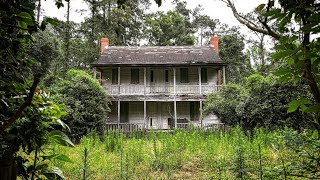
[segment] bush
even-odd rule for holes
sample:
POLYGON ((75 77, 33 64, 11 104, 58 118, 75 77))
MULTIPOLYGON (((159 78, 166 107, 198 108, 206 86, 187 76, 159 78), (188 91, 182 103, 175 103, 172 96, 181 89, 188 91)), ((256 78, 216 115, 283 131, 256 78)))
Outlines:
POLYGON ((101 133, 107 118, 107 113, 110 111, 108 106, 109 102, 107 94, 105 89, 100 85, 98 81, 94 79, 87 73, 81 70, 72 69, 68 71, 65 79, 55 83, 55 91, 57 91, 57 98, 59 102, 65 104, 68 115, 64 116, 63 119, 69 126, 71 130, 71 136, 77 143, 81 137, 85 135, 90 131, 87 130, 95 130, 101 133))
POLYGON ((223 87, 221 91, 217 93, 209 95, 209 96, 205 105, 205 112, 209 113, 210 112, 216 114, 222 122, 231 125, 241 125, 243 129, 251 130, 257 127, 262 127, 270 129, 289 127, 299 130, 311 126, 310 122, 312 122, 311 116, 305 113, 297 111, 296 112, 288 113, 288 103, 295 99, 303 98, 307 98, 310 96, 306 87, 306 86, 299 84, 275 84, 272 76, 264 77, 256 74, 247 78, 245 86, 231 84, 223 87))

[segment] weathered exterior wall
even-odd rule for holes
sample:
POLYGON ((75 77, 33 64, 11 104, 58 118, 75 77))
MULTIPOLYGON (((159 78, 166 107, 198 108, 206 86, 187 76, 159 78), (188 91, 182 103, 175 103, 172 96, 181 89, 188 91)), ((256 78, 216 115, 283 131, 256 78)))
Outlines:
MULTIPOLYGON (((129 104, 129 123, 136 124, 144 124, 145 127, 149 129, 170 129, 169 122, 168 118, 174 119, 174 110, 173 106, 174 102, 162 102, 148 101, 146 105, 146 120, 144 120, 144 107, 142 101, 135 102, 125 102, 129 104), (152 125, 150 123, 152 117, 152 125)), ((186 101, 177 101, 177 119, 186 119, 191 122, 190 115, 190 102, 186 101)), ((118 119, 117 102, 113 102, 111 106, 110 105, 111 111, 109 114, 108 122, 113 123, 117 123, 118 119)), ((208 122, 212 120, 212 117, 206 117, 208 122)), ((195 118, 199 120, 199 117, 195 118)), ((200 116, 200 112, 198 115, 200 116)), ((201 102, 196 102, 199 103, 201 102)))

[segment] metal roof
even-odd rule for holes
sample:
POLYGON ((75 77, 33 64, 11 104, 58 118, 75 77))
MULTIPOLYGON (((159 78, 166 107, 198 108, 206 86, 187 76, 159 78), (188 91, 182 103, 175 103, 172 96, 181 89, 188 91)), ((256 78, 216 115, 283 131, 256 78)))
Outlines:
POLYGON ((116 46, 109 46, 105 48, 103 55, 102 53, 97 62, 92 64, 94 66, 99 66, 122 65, 136 66, 151 65, 192 65, 201 64, 203 65, 208 64, 226 65, 221 60, 217 54, 213 46, 162 46, 144 47, 116 46))

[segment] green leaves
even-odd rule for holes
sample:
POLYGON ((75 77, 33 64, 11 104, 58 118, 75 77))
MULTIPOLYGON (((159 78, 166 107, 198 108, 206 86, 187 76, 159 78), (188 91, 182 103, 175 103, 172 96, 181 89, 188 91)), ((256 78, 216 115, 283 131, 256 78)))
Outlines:
POLYGON ((267 5, 265 4, 260 4, 260 5, 256 7, 255 11, 259 12, 263 10, 262 9, 267 5))
POLYGON ((74 145, 68 137, 67 135, 60 131, 54 130, 56 131, 49 132, 47 136, 47 140, 50 142, 56 143, 64 146, 69 146, 74 147, 74 145))
POLYGON ((43 173, 43 175, 47 177, 49 179, 56 179, 57 177, 57 176, 62 179, 65 179, 63 172, 58 167, 52 166, 50 167, 48 167, 43 173))
POLYGON ((43 160, 55 160, 53 159, 57 160, 67 162, 73 163, 73 161, 67 156, 63 154, 55 154, 47 156, 40 156, 45 159, 43 160))
POLYGON ((295 111, 301 106, 306 106, 304 105, 312 103, 309 101, 311 100, 303 99, 298 99, 300 100, 295 100, 291 101, 288 105, 288 109, 287 112, 290 113, 295 111))
POLYGON ((34 20, 30 14, 26 12, 22 12, 18 14, 18 18, 19 16, 22 20, 24 22, 29 25, 34 25, 34 20))

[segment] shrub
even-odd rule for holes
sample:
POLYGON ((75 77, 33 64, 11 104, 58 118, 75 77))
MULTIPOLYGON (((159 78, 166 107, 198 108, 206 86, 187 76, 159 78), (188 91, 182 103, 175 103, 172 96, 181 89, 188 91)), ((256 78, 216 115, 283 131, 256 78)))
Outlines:
POLYGON ((71 129, 71 136, 77 143, 82 136, 87 134, 91 130, 96 130, 101 133, 103 129, 103 126, 106 121, 109 110, 108 106, 109 102, 106 90, 100 85, 98 81, 94 79, 87 73, 81 70, 72 69, 67 72, 65 79, 61 80, 54 85, 57 92, 56 98, 62 103, 66 105, 68 115, 64 116, 63 119, 69 126, 71 129))

